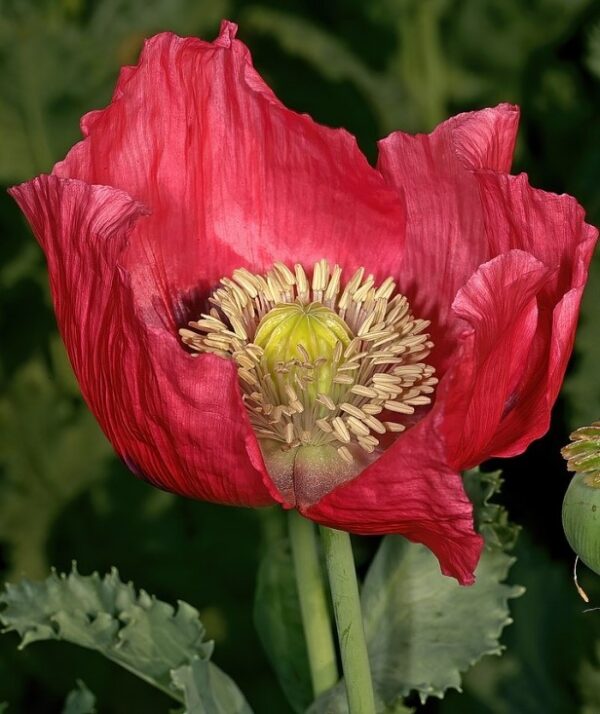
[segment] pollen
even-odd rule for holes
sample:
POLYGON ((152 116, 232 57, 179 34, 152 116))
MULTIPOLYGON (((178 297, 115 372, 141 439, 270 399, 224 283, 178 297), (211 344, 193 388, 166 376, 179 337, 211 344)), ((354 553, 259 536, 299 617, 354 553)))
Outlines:
POLYGON ((310 277, 299 263, 292 269, 279 262, 265 275, 256 275, 243 268, 224 278, 209 299, 211 310, 179 331, 182 341, 194 354, 211 353, 236 362, 242 396, 253 428, 265 453, 272 453, 272 445, 284 453, 303 446, 335 448, 340 462, 350 466, 360 454, 370 455, 382 450, 382 439, 387 445, 412 422, 415 410, 429 405, 437 382, 434 368, 425 362, 433 347, 426 331, 430 323, 412 315, 407 298, 396 291, 396 281, 389 277, 379 285, 361 267, 344 283, 341 267, 322 260, 315 264, 310 277))

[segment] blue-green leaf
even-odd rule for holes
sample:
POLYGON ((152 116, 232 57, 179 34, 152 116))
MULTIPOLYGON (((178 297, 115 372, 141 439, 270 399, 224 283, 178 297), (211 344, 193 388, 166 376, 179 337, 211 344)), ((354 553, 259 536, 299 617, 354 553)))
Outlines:
MULTIPOLYGON (((22 637, 21 647, 40 640, 63 640, 98 652, 184 704, 184 688, 181 683, 187 680, 187 669, 172 677, 172 671, 191 666, 196 660, 204 663, 205 678, 212 688, 203 695, 213 708, 205 711, 219 713, 236 701, 244 700, 227 676, 210 661, 213 645, 205 639, 205 630, 194 607, 180 600, 176 608, 142 591, 137 591, 131 583, 123 583, 115 569, 102 578, 96 573, 89 576, 80 575, 74 567, 69 575, 53 573, 46 580, 39 582, 24 580, 15 585, 7 585, 0 597, 0 620, 7 631, 15 631, 22 637)), ((242 707, 239 714, 248 714, 249 710, 242 707)))
MULTIPOLYGON (((464 588, 453 579, 441 575, 437 559, 428 549, 398 536, 386 536, 367 574, 361 596, 365 631, 379 713, 383 714, 402 704, 402 698, 416 691, 423 702, 430 696, 443 697, 448 688, 461 689, 462 674, 486 654, 500 654, 502 648, 499 639, 504 627, 511 622, 507 601, 522 594, 523 588, 503 584, 513 560, 502 548, 513 546, 515 538, 514 528, 507 521, 503 510, 489 503, 489 498, 500 485, 499 475, 472 471, 465 475, 467 487, 475 502, 476 521, 488 541, 476 572, 476 583, 464 588)), ((342 683, 318 700, 310 710, 310 714, 348 714, 346 699, 342 683)))
POLYGON ((287 538, 274 543, 267 549, 260 566, 255 597, 254 612, 255 624, 263 646, 276 673, 284 693, 295 712, 303 712, 313 699, 307 651, 302 623, 293 563, 287 538))
POLYGON ((219 669, 202 658, 194 657, 190 663, 172 671, 172 679, 174 687, 183 693, 185 702, 185 714, 252 714, 252 711, 239 689, 232 679, 219 669))

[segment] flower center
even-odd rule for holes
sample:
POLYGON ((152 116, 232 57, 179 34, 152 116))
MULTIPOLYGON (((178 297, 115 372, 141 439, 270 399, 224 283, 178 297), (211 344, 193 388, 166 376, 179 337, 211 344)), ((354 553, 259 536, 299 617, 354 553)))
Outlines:
POLYGON ((343 349, 347 348, 351 338, 350 330, 343 320, 329 308, 318 302, 313 302, 307 305, 298 300, 292 303, 279 304, 267 313, 260 322, 254 337, 254 343, 263 349, 265 367, 270 374, 286 374, 285 380, 276 380, 276 386, 285 388, 290 383, 296 383, 306 395, 308 402, 313 402, 321 394, 328 394, 332 392, 334 375, 333 366, 340 358, 336 353, 337 345, 341 344, 343 349))
POLYGON ((395 292, 395 282, 389 277, 380 286, 361 267, 343 287, 341 268, 321 259, 314 267, 310 281, 301 265, 294 265, 294 272, 279 262, 263 277, 238 268, 230 278, 224 278, 209 300, 213 308, 179 332, 184 343, 197 353, 213 353, 236 361, 245 406, 270 472, 281 470, 281 454, 307 447, 322 447, 339 462, 335 468, 351 478, 364 456, 381 450, 381 436, 403 432, 407 415, 413 414, 416 407, 429 405, 436 381, 434 368, 424 362, 433 345, 425 331, 430 322, 413 317, 406 297, 395 292))

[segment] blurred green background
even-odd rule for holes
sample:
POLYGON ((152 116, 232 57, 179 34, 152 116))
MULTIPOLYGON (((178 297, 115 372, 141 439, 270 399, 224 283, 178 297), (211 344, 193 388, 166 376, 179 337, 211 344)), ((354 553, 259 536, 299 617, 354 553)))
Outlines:
MULTIPOLYGON (((120 65, 135 62, 143 38, 161 29, 213 38, 223 16, 240 23, 239 37, 250 46, 258 69, 286 104, 327 124, 349 128, 372 161, 377 138, 393 130, 426 131, 452 113, 506 101, 521 105, 522 119, 515 171, 526 170, 535 186, 578 196, 593 223, 600 223, 600 2, 589 0, 360 0, 244 2, 233 0, 0 1, 0 183, 5 187, 49 169, 79 137, 78 117, 107 103, 120 65)), ((194 503, 154 490, 132 477, 116 459, 81 400, 56 333, 42 254, 10 197, 0 191, 0 564, 3 579, 45 576, 50 564, 66 570, 74 558, 83 573, 116 565, 124 578, 171 602, 181 598, 197 606, 217 646, 215 661, 237 680, 258 714, 285 714, 289 712, 252 627, 252 605, 257 567, 264 544, 282 524, 260 513, 194 503)), ((419 707, 420 712, 519 714, 600 713, 600 613, 584 614, 570 579, 572 556, 561 535, 560 502, 569 479, 558 451, 573 428, 600 416, 600 265, 596 260, 588 288, 575 356, 548 435, 521 457, 501 464, 507 478, 502 500, 523 529, 511 578, 529 589, 512 607, 515 623, 504 632, 505 656, 485 658, 465 679, 465 691, 419 707)), ((97 696, 101 713, 168 712, 170 701, 101 657, 64 644, 44 643, 18 653, 15 635, 0 638, 0 701, 10 702, 9 713, 60 712, 66 694, 81 677, 97 696)), ((600 599, 600 585, 584 575, 584 585, 600 599)), ((372 543, 359 550, 366 559, 372 543)))

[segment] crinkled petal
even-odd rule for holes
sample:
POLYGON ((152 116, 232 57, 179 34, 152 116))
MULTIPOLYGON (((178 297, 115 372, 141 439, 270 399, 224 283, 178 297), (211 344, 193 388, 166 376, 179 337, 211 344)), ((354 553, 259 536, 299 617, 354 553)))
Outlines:
POLYGON ((532 344, 539 326, 538 296, 546 282, 552 277, 552 272, 542 263, 523 251, 513 250, 484 264, 458 293, 453 305, 453 312, 464 323, 459 339, 460 346, 454 356, 454 364, 442 381, 438 396, 444 415, 444 431, 447 441, 449 462, 458 470, 476 465, 488 456, 502 420, 511 408, 533 348, 532 344))
POLYGON ((142 314, 132 295, 128 273, 117 264, 134 223, 144 224, 147 209, 120 190, 52 176, 42 176, 10 191, 27 217, 46 254, 58 324, 85 398, 115 449, 133 471, 158 486, 192 497, 224 503, 254 506, 269 504, 278 498, 264 470, 257 443, 244 411, 234 365, 211 355, 194 358, 179 346, 177 336, 158 324, 152 312, 142 314))
POLYGON ((513 159, 519 121, 519 108, 509 104, 501 104, 496 107, 483 109, 479 111, 463 113, 451 118, 443 125, 451 133, 455 152, 467 168, 489 170, 506 173, 510 171, 513 159))
POLYGON ((581 300, 594 248, 598 235, 597 229, 585 223, 583 209, 571 196, 560 196, 533 189, 523 174, 516 177, 486 172, 476 172, 480 186, 487 233, 498 252, 521 246, 551 270, 549 277, 543 284, 537 298, 539 313, 536 331, 519 380, 514 389, 496 434, 483 458, 490 456, 511 456, 522 452, 531 441, 542 436, 549 427, 551 411, 560 389, 572 350, 581 300))
MULTIPOLYGON (((459 314, 451 309, 456 296, 480 266, 515 249, 527 252, 549 270, 548 277, 535 296, 536 307, 530 305, 527 352, 523 344, 519 345, 523 360, 520 368, 514 359, 510 364, 512 386, 500 420, 489 409, 484 415, 497 425, 495 435, 488 429, 487 447, 483 440, 459 451, 472 463, 494 456, 507 456, 522 452, 532 440, 541 436, 548 428, 551 409, 557 396, 572 349, 580 301, 598 231, 585 223, 583 209, 569 196, 558 196, 533 189, 525 176, 508 176, 518 119, 517 109, 503 104, 496 108, 460 115, 443 123, 430 135, 411 136, 396 132, 382 142, 378 168, 407 201, 407 237, 400 284, 411 298, 418 315, 433 319, 432 334, 436 347, 431 357, 442 375, 461 359, 456 340, 459 314)), ((516 333, 526 327, 512 326, 516 333)))
POLYGON ((84 118, 82 125, 86 138, 72 149, 66 159, 55 167, 54 174, 123 189, 150 208, 152 216, 134 229, 123 263, 133 277, 136 298, 163 296, 168 320, 173 300, 199 287, 204 296, 235 269, 244 266, 256 272, 268 269, 275 260, 308 265, 324 257, 351 270, 361 265, 382 278, 397 270, 403 241, 405 217, 402 202, 358 149, 355 139, 345 131, 327 128, 282 106, 255 71, 247 48, 234 38, 236 26, 225 21, 218 39, 214 43, 162 33, 147 41, 137 66, 122 71, 111 105, 84 118))
POLYGON ((525 174, 514 176, 487 171, 473 172, 478 184, 486 238, 493 256, 515 249, 525 250, 556 272, 553 280, 549 281, 541 297, 544 306, 553 307, 570 289, 584 285, 587 275, 589 263, 598 233, 597 229, 585 223, 585 212, 575 199, 567 195, 558 195, 532 188, 525 174))
POLYGON ((510 167, 518 122, 518 109, 509 105, 501 105, 493 109, 459 115, 443 123, 428 135, 411 135, 396 131, 379 143, 380 152, 378 167, 386 179, 406 202, 407 220, 406 242, 402 260, 400 285, 418 314, 433 320, 433 335, 438 354, 448 355, 447 327, 451 305, 457 292, 479 266, 497 254, 491 252, 486 233, 477 182, 471 169, 484 168, 505 171, 510 167))
POLYGON ((413 541, 427 545, 439 559, 442 572, 457 578, 463 585, 474 582, 474 573, 482 548, 482 540, 473 527, 472 505, 464 491, 460 475, 448 465, 441 435, 441 414, 435 409, 401 438, 357 478, 339 487, 321 499, 316 505, 301 510, 305 516, 327 526, 364 535, 401 534, 413 541))

